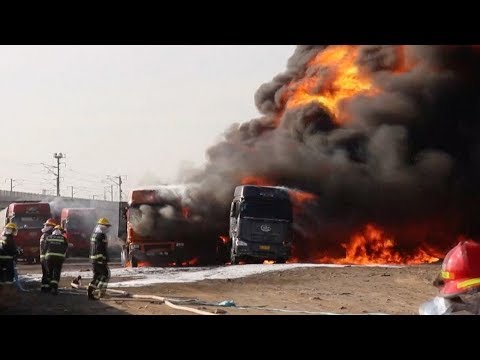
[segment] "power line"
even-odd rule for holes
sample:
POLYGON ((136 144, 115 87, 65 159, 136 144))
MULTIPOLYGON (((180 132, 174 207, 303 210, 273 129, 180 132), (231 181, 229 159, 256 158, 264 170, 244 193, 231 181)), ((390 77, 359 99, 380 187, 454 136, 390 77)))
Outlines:
POLYGON ((86 172, 80 172, 76 170, 74 170, 70 168, 68 170, 75 173, 82 175, 86 175, 92 177, 97 177, 98 175, 99 174, 94 174, 86 172))

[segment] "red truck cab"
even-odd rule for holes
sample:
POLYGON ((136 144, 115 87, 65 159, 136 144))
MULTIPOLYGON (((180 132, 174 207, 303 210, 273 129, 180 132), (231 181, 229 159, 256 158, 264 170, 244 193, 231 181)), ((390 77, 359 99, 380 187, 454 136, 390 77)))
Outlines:
POLYGON ((69 244, 68 256, 73 256, 88 257, 90 248, 90 238, 95 226, 97 219, 96 208, 63 208, 61 214, 61 224, 65 231, 65 235, 69 244))
POLYGON ((18 233, 16 237, 16 245, 23 249, 23 254, 18 258, 30 263, 39 262, 40 253, 39 246, 39 241, 42 234, 41 230, 46 220, 51 217, 51 212, 49 203, 31 202, 20 202, 11 204, 1 212, 5 212, 3 220, 5 224, 12 222, 16 224, 18 229, 18 233))

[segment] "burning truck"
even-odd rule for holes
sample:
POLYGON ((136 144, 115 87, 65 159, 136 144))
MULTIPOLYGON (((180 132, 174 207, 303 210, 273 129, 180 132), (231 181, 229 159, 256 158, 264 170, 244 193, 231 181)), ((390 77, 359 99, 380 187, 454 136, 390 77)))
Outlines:
POLYGON ((61 224, 65 231, 65 235, 69 243, 69 250, 68 252, 69 256, 75 256, 88 257, 90 248, 90 237, 95 226, 98 216, 95 208, 63 208, 61 214, 61 224))
MULTIPOLYGON (((216 143, 206 150, 207 163, 198 168, 184 168, 181 180, 201 186, 202 201, 195 203, 209 209, 208 221, 213 225, 225 223, 234 187, 240 184, 286 187, 303 191, 293 194, 293 225, 295 236, 291 261, 366 264, 412 264, 438 261, 462 236, 480 240, 480 223, 478 219, 480 168, 480 114, 478 107, 480 96, 480 47, 476 45, 303 45, 298 47, 289 59, 285 70, 258 88, 253 99, 260 115, 253 119, 239 119, 228 127, 216 143)), ((228 234, 228 222, 224 230, 221 234, 228 234)))
POLYGON ((0 211, 0 217, 3 226, 11 222, 15 223, 18 229, 18 233, 16 237, 16 245, 23 249, 23 254, 18 258, 24 260, 29 264, 34 263, 38 263, 40 258, 39 240, 42 234, 41 230, 45 221, 52 216, 49 203, 33 202, 16 202, 10 204, 8 207, 0 211))
POLYGON ((230 216, 230 238, 231 248, 230 261, 232 265, 242 262, 258 262, 262 263, 266 260, 274 261, 278 263, 284 263, 290 258, 293 239, 292 219, 293 221, 292 205, 287 189, 279 187, 255 186, 249 184, 235 187, 234 198, 231 205, 230 216))
POLYGON ((193 213, 187 203, 188 194, 188 187, 177 185, 179 186, 161 186, 153 188, 132 190, 129 195, 129 200, 123 211, 118 236, 123 241, 121 255, 122 265, 126 267, 149 266, 175 266, 203 264, 210 264, 220 261, 218 257, 219 247, 224 245, 219 237, 214 235, 207 229, 207 225, 198 214, 193 213))

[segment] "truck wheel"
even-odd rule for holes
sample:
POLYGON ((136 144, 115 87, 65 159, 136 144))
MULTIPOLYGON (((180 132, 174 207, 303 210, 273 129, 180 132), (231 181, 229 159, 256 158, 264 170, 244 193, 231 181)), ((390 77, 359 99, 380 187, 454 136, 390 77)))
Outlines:
POLYGON ((138 263, 137 259, 133 256, 131 258, 131 264, 132 268, 134 268, 138 267, 138 263))
POLYGON ((231 255, 231 257, 230 261, 232 265, 238 265, 239 263, 238 257, 234 255, 231 255))
POLYGON ((121 252, 121 263, 122 267, 126 267, 126 265, 128 257, 127 251, 124 247, 121 252))
POLYGON ((234 255, 233 249, 232 247, 230 258, 230 261, 231 265, 238 265, 240 261, 240 259, 235 253, 234 255))

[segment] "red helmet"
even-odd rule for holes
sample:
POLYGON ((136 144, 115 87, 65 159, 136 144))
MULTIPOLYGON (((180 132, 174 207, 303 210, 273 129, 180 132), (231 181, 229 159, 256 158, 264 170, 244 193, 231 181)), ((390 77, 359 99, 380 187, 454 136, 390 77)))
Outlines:
POLYGON ((468 292, 471 288, 480 287, 480 244, 470 240, 466 241, 462 241, 447 253, 442 265, 441 275, 444 280, 444 285, 440 290, 440 295, 446 297, 453 296, 468 292))

